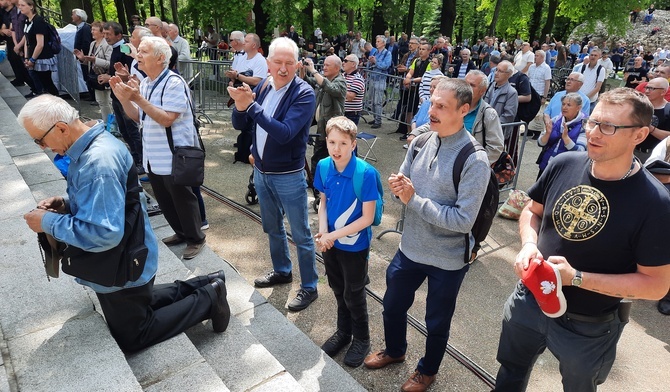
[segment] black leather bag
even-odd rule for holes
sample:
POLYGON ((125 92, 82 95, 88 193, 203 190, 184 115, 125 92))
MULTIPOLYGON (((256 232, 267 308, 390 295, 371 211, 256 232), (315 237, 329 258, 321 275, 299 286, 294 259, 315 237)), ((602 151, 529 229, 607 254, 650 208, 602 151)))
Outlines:
MULTIPOLYGON (((71 245, 66 245, 62 251, 61 266, 64 273, 97 284, 108 287, 120 287, 131 281, 136 281, 142 275, 148 254, 148 250, 144 243, 145 235, 144 216, 139 195, 143 188, 139 185, 136 167, 132 165, 128 175, 125 210, 124 234, 119 244, 113 248, 102 252, 90 252, 71 245)), ((48 275, 57 277, 58 273, 50 270, 54 268, 52 262, 51 266, 46 265, 48 275)), ((39 243, 48 255, 43 241, 39 243)), ((60 245, 55 248, 60 252, 60 245)))

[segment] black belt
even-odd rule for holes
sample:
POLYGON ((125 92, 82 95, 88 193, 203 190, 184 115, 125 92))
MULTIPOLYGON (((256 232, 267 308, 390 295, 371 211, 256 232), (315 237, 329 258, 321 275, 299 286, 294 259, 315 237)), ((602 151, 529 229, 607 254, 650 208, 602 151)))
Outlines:
POLYGON ((614 320, 616 312, 612 312, 604 315, 596 316, 591 316, 574 313, 566 312, 564 317, 569 320, 571 319, 577 321, 592 323, 605 323, 614 320))
POLYGON ((344 115, 358 115, 362 112, 360 111, 345 111, 344 115))
POLYGON ((644 149, 644 148, 635 147, 635 150, 643 153, 649 153, 653 150, 649 148, 644 149))

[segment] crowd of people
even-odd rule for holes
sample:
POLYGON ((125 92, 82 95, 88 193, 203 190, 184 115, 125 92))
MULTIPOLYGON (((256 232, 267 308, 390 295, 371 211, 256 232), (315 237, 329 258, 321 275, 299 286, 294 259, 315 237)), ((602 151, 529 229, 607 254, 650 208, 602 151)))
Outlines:
MULTIPOLYGON (((259 35, 234 31, 224 41, 210 25, 202 39, 214 49, 223 41, 233 50, 231 67, 226 72, 233 127, 249 137, 248 153, 271 258, 268 272, 253 282, 260 289, 293 282, 285 216, 296 246, 301 285, 287 309, 298 313, 319 298, 315 251, 323 253, 328 281, 337 301, 337 326, 321 349, 332 357, 349 345, 343 363, 376 370, 405 360, 408 311, 418 288, 427 280, 426 325, 428 332, 425 353, 401 390, 424 391, 434 382, 444 354, 460 287, 470 265, 462 256, 475 250, 472 229, 487 188, 492 163, 517 144, 518 130, 502 126, 523 119, 541 147, 538 180, 529 191, 531 201, 520 217, 521 250, 514 261, 514 272, 523 280, 533 263, 552 265, 554 288, 567 297, 567 311, 557 317, 546 316, 535 297, 537 292, 520 281, 506 303, 497 357, 500 364, 495 391, 525 390, 535 360, 547 347, 558 357, 565 390, 595 391, 606 379, 614 361, 616 345, 628 319, 621 299, 663 299, 658 309, 669 314, 670 248, 664 247, 661 228, 669 223, 670 193, 644 168, 643 161, 668 160, 659 150, 670 141, 670 104, 667 99, 670 64, 656 64, 651 77, 638 56, 625 74, 628 86, 603 93, 601 88, 610 70, 604 50, 594 45, 565 44, 547 37, 544 43, 490 38, 452 46, 447 36, 431 39, 403 34, 397 40, 387 32, 368 43, 356 31, 329 40, 316 32, 314 42, 302 43, 294 29, 272 40, 265 58, 259 35), (402 77, 401 97, 394 115, 408 152, 399 169, 386 180, 391 199, 406 206, 405 223, 400 245, 386 272, 383 319, 385 347, 371 353, 370 332, 365 294, 372 226, 383 189, 377 170, 355 157, 358 126, 366 95, 371 97, 372 130, 382 127, 382 101, 389 74, 402 77), (318 232, 313 236, 308 221, 307 186, 319 190, 318 232), (466 159, 457 188, 451 180, 458 152, 477 142, 483 145, 466 159), (550 96, 551 68, 572 67, 563 89, 550 96), (318 133, 311 165, 313 184, 308 184, 304 161, 312 123, 318 133)), ((100 104, 102 114, 114 113, 127 148, 104 132, 102 121, 84 125, 66 102, 49 94, 30 100, 18 118, 37 145, 73 157, 68 178, 68 196, 46 199, 24 217, 31 229, 94 251, 114 245, 124 217, 120 205, 129 174, 146 173, 158 203, 174 234, 161 240, 170 247, 185 242, 184 259, 195 258, 204 247, 206 222, 199 188, 175 184, 172 176, 173 146, 197 146, 198 138, 188 82, 190 51, 178 28, 153 17, 134 26, 128 43, 117 21, 87 23, 86 13, 75 8, 71 19, 78 28, 74 53, 87 77, 90 97, 100 104)), ((158 258, 156 238, 147 222, 145 240, 149 253, 142 277, 121 287, 106 287, 80 280, 97 293, 111 331, 124 351, 135 351, 166 339, 210 317, 215 332, 225 331, 230 315, 223 272, 153 287, 158 258)), ((42 73, 50 73, 51 65, 32 0, 17 0, 27 26, 16 54, 26 45, 28 77, 55 96, 42 73)))

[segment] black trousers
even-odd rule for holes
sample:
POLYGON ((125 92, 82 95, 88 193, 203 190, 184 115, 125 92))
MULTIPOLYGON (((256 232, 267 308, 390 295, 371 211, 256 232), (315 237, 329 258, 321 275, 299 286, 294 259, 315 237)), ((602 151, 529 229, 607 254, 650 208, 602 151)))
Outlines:
POLYGON ((13 41, 10 36, 7 40, 7 56, 13 71, 18 82, 22 82, 28 84, 33 92, 35 92, 35 87, 33 82, 25 66, 23 61, 23 57, 19 55, 14 52, 14 47, 13 41))
POLYGON ((198 323, 210 318, 212 304, 218 299, 214 289, 209 283, 205 275, 184 281, 176 281, 170 284, 163 284, 154 286, 154 279, 142 286, 122 290, 106 294, 96 293, 106 320, 112 335, 124 352, 134 352, 171 338, 198 323))
POLYGON ((369 319, 367 309, 365 286, 369 283, 368 270, 368 264, 369 248, 358 252, 351 252, 338 249, 334 247, 323 253, 324 263, 329 285, 333 290, 337 303, 337 329, 348 334, 353 334, 354 339, 369 340, 369 319))
POLYGON ((142 165, 142 144, 141 135, 139 131, 138 124, 134 122, 131 118, 126 115, 122 105, 118 100, 113 98, 112 101, 112 106, 118 127, 119 131, 128 145, 135 164, 136 165, 142 165))
POLYGON ((185 239, 188 244, 199 244, 205 241, 205 234, 201 231, 202 222, 200 210, 197 198, 191 187, 185 186, 175 185, 170 175, 158 175, 152 172, 149 166, 148 176, 156 199, 164 216, 172 228, 178 236, 185 239))

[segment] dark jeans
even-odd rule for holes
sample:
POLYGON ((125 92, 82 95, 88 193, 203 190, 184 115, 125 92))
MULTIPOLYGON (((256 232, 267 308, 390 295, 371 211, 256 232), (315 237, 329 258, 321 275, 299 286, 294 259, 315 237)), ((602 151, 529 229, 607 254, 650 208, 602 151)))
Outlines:
POLYGON ((547 347, 560 362, 559 370, 561 374, 564 391, 577 392, 596 392, 597 386, 605 381, 613 364, 616 354, 616 346, 626 323, 621 321, 616 315, 612 321, 599 323, 572 320, 565 315, 558 318, 550 318, 542 313, 535 299, 525 286, 519 282, 504 307, 502 328, 497 356, 497 360, 501 365, 497 375, 495 391, 525 391, 528 383, 532 368, 538 357, 547 347))
POLYGON ((344 113, 345 117, 346 117, 352 121, 357 125, 358 125, 360 118, 361 111, 356 111, 354 112, 346 112, 344 113))
POLYGON ((97 293, 103 312, 111 333, 118 343, 121 349, 126 352, 134 352, 171 338, 198 323, 210 318, 211 306, 218 299, 214 289, 209 283, 205 275, 184 281, 179 281, 169 284, 154 285, 153 279, 145 285, 105 294, 97 293))
POLYGON ((136 166, 142 165, 142 144, 141 135, 139 131, 138 124, 134 122, 131 118, 126 115, 122 105, 116 98, 112 98, 112 106, 118 127, 119 131, 128 145, 132 156, 136 166))
POLYGON ((337 329, 348 334, 353 334, 354 338, 365 340, 370 338, 365 286, 369 283, 368 272, 368 264, 369 248, 358 252, 351 252, 338 249, 334 247, 322 254, 329 285, 333 290, 337 303, 337 329))
POLYGON ((451 320, 454 314, 457 296, 462 282, 466 273, 469 269, 469 265, 465 265, 462 269, 453 271, 445 270, 432 266, 416 263, 408 258, 398 249, 386 272, 386 282, 387 288, 383 301, 384 309, 383 313, 386 347, 386 353, 390 356, 396 358, 405 354, 407 347, 407 313, 413 302, 416 290, 428 279, 428 290, 426 300, 426 313, 425 318, 428 335, 426 340, 424 357, 420 359, 417 368, 422 374, 433 375, 437 373, 445 352, 449 335, 451 320))
POLYGON ((175 185, 170 175, 158 175, 153 173, 149 166, 148 175, 156 199, 164 216, 172 228, 178 236, 185 239, 188 244, 199 244, 205 241, 205 234, 201 231, 202 222, 197 198, 190 187, 186 186, 175 185))
POLYGON ((192 191, 196 195, 198 203, 201 219, 202 222, 206 221, 206 215, 204 201, 202 197, 200 187, 191 187, 192 191))
POLYGON ((14 47, 13 41, 10 36, 7 40, 7 56, 13 71, 15 75, 15 80, 25 83, 29 85, 32 91, 36 93, 34 84, 30 76, 28 71, 25 66, 23 61, 23 57, 19 55, 14 52, 14 47))

